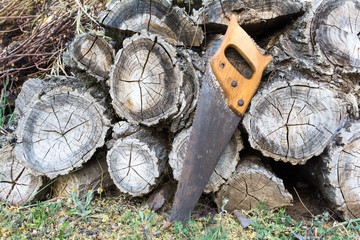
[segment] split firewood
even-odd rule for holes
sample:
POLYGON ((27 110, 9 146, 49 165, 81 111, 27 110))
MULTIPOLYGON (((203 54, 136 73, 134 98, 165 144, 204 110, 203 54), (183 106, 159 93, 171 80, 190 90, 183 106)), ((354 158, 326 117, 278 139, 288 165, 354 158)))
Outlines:
POLYGON ((101 13, 99 18, 102 25, 109 30, 110 34, 121 41, 127 33, 138 33, 145 32, 162 36, 165 40, 174 45, 184 45, 189 47, 196 46, 200 46, 203 40, 203 33, 201 29, 195 25, 185 11, 185 10, 176 6, 172 6, 170 0, 125 0, 121 1, 113 0, 106 5, 107 9, 101 13))
POLYGON ((63 57, 67 65, 68 65, 74 68, 78 68, 85 71, 92 76, 99 80, 103 80, 108 79, 111 71, 112 66, 114 62, 115 52, 113 48, 103 37, 90 33, 85 33, 77 36, 70 44, 68 52, 63 57))
POLYGON ((41 188, 45 185, 41 176, 35 176, 31 170, 16 160, 13 154, 13 148, 10 146, 8 146, 0 149, 0 163, 1 167, 0 174, 0 200, 8 203, 12 205, 22 205, 26 203, 31 203, 42 198, 46 193, 47 189, 42 190, 41 188))
POLYGON ((59 175, 63 175, 80 166, 91 158, 96 149, 104 145, 105 137, 109 128, 110 120, 109 122, 110 113, 109 108, 106 104, 104 96, 100 87, 89 88, 77 79, 72 77, 50 77, 44 81, 37 79, 31 79, 25 82, 16 102, 16 112, 20 116, 19 125, 16 132, 17 140, 14 152, 17 160, 23 163, 34 171, 36 175, 45 175, 51 179, 59 175))
MULTIPOLYGON (((232 174, 235 170, 237 164, 240 159, 239 153, 243 148, 242 140, 241 139, 239 130, 237 130, 232 138, 229 143, 221 157, 204 190, 205 193, 215 192, 218 191, 221 186, 232 174)), ((175 138, 172 145, 172 150, 169 155, 169 163, 172 168, 173 172, 173 177, 177 180, 179 180, 181 175, 186 153, 187 147, 189 140, 191 128, 183 131, 178 134, 175 138)))
POLYGON ((333 208, 339 215, 341 217, 348 220, 360 217, 360 171, 359 167, 360 163, 360 122, 356 121, 341 130, 329 147, 325 154, 321 155, 321 159, 317 159, 310 166, 310 171, 317 181, 319 187, 322 191, 324 195, 331 203, 334 208, 333 208))
POLYGON ((320 155, 336 133, 338 129, 342 127, 347 118, 345 104, 330 90, 318 83, 314 83, 304 79, 294 79, 290 82, 280 81, 275 81, 259 91, 252 100, 250 108, 244 118, 243 123, 249 135, 249 140, 252 147, 261 151, 264 155, 275 159, 294 164, 305 164, 307 160, 314 156, 320 155))
POLYGON ((229 23, 231 15, 235 15, 238 19, 238 23, 247 30, 256 35, 266 32, 272 28, 277 28, 301 13, 303 10, 303 6, 299 1, 293 0, 276 1, 268 0, 260 0, 262 1, 254 0, 247 1, 231 0, 226 0, 218 1, 210 0, 203 3, 204 7, 198 11, 194 11, 193 18, 195 22, 201 25, 206 24, 206 29, 209 31, 225 31, 229 23))
POLYGON ((259 206, 260 202, 264 203, 268 209, 271 209, 283 206, 290 205, 293 199, 292 195, 286 190, 282 180, 277 177, 261 163, 260 159, 253 156, 243 159, 229 180, 221 188, 215 197, 215 201, 219 209, 223 206, 223 200, 226 199, 227 203, 224 208, 230 212, 237 210, 248 210, 253 209, 259 206))
POLYGON ((189 56, 185 51, 180 51, 165 42, 158 37, 149 37, 136 35, 124 41, 124 48, 117 53, 116 59, 110 81, 110 93, 113 99, 112 104, 119 115, 131 122, 144 124, 149 126, 157 124, 161 121, 175 122, 170 128, 174 132, 186 126, 188 118, 195 107, 197 101, 199 89, 199 82, 189 56))
POLYGON ((108 166, 110 175, 116 185, 120 190, 133 196, 140 196, 148 193, 156 187, 160 183, 161 177, 167 162, 168 154, 168 147, 162 136, 158 133, 154 133, 147 129, 141 128, 128 136, 115 140, 109 144, 110 149, 107 155, 108 166))
POLYGON ((103 152, 98 152, 86 163, 79 169, 75 170, 67 175, 58 177, 52 187, 55 197, 69 197, 71 192, 73 192, 80 199, 84 197, 89 191, 101 191, 105 190, 114 185, 114 184, 109 174, 106 159, 106 154, 103 152))

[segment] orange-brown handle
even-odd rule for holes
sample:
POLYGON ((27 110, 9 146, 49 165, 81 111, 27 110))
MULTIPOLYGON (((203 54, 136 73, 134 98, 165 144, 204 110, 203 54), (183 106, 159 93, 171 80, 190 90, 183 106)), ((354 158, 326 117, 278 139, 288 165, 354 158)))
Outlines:
POLYGON ((240 115, 244 114, 252 98, 256 91, 261 80, 262 74, 264 70, 272 60, 272 56, 268 55, 266 56, 260 53, 260 52, 249 35, 238 25, 235 15, 232 15, 229 25, 223 40, 219 48, 210 60, 212 70, 224 91, 228 99, 228 105, 234 112, 240 115), (232 65, 225 56, 225 50, 229 47, 234 48, 247 62, 251 67, 253 71, 253 76, 249 79, 242 76, 232 65))

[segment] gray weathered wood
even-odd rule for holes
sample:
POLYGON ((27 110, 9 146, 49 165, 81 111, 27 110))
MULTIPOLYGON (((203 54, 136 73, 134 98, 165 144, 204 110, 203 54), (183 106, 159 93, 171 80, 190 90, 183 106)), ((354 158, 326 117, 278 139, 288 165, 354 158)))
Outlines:
POLYGON ((193 20, 199 24, 206 24, 207 31, 211 32, 217 29, 221 30, 225 30, 229 23, 231 15, 235 15, 238 19, 238 23, 251 32, 256 35, 266 32, 271 28, 275 28, 287 21, 292 21, 289 20, 303 11, 303 5, 300 1, 292 0, 275 1, 273 0, 248 0, 244 1, 238 0, 224 0, 220 1, 216 0, 210 0, 203 3, 204 7, 198 11, 194 11, 193 20))
POLYGON ((252 147, 259 150, 265 155, 275 159, 294 164, 304 164, 309 159, 314 156, 320 155, 336 133, 338 129, 342 127, 347 117, 346 108, 344 102, 337 98, 335 93, 321 84, 298 78, 289 82, 283 81, 276 81, 259 90, 252 100, 251 105, 243 120, 243 124, 249 134, 249 140, 252 147))
MULTIPOLYGON (((240 132, 237 130, 224 151, 220 159, 204 190, 205 193, 215 192, 218 191, 221 186, 231 175, 235 170, 237 164, 240 159, 239 152, 243 149, 243 145, 240 136, 240 132)), ((190 135, 191 127, 179 133, 175 138, 172 145, 172 149, 169 155, 169 163, 172 168, 173 176, 176 180, 179 180, 182 173, 182 170, 185 158, 186 151, 190 135)))
POLYGON ((19 125, 16 132, 17 140, 14 152, 17 160, 32 168, 37 175, 45 175, 52 179, 59 175, 63 175, 68 173, 73 169, 80 166, 85 162, 91 158, 97 148, 103 146, 106 134, 110 124, 108 111, 101 88, 89 88, 85 86, 75 78, 69 77, 51 77, 42 82, 37 79, 31 79, 24 83, 24 86, 16 102, 16 107, 20 116, 19 125), (28 87, 31 86, 36 86, 38 83, 38 88, 28 87))
POLYGON ((360 2, 356 0, 344 0, 340 1, 336 0, 332 0, 328 1, 322 1, 321 5, 317 8, 312 23, 311 30, 311 34, 313 45, 318 44, 326 58, 333 64, 337 66, 341 66, 347 68, 353 68, 360 69, 360 43, 359 39, 360 27, 360 2))
POLYGON ((198 79, 190 58, 186 51, 179 51, 158 37, 149 37, 136 35, 131 38, 124 41, 124 48, 118 52, 110 80, 110 93, 113 100, 112 103, 117 113, 122 117, 131 122, 144 124, 150 126, 166 121, 170 124, 175 121, 170 130, 175 131, 184 127, 191 113, 194 109, 198 97, 199 87, 198 79))
POLYGON ((65 54, 64 59, 67 65, 78 68, 85 71, 99 80, 103 80, 108 79, 111 71, 112 66, 114 62, 115 52, 113 48, 102 36, 98 36, 92 33, 84 33, 75 37, 71 43, 68 50, 67 54, 65 54))
POLYGON ((58 177, 52 186, 54 197, 69 197, 71 192, 76 192, 74 193, 80 200, 90 191, 94 191, 96 192, 101 189, 103 190, 115 185, 114 184, 109 174, 106 159, 106 154, 103 152, 99 152, 94 155, 91 160, 86 163, 79 169, 75 170, 67 175, 58 177))
POLYGON ((261 202, 265 204, 268 209, 271 209, 283 206, 290 205, 293 199, 292 196, 285 188, 282 180, 277 177, 261 163, 260 159, 252 156, 242 159, 236 170, 228 181, 221 188, 215 197, 215 201, 219 209, 223 206, 223 199, 229 200, 225 206, 226 211, 232 212, 236 210, 249 210, 257 208, 261 202))
POLYGON ((189 47, 196 46, 200 46, 203 40, 203 33, 201 29, 195 25, 187 14, 184 9, 171 5, 171 1, 167 0, 125 0, 121 1, 113 0, 106 5, 107 9, 102 12, 99 18, 101 23, 107 28, 109 28, 112 34, 119 39, 122 39, 127 32, 134 32, 138 33, 145 32, 162 36, 167 41, 175 45, 184 45, 189 47))
POLYGON ((42 177, 34 175, 32 171, 16 160, 13 154, 13 148, 10 146, 8 146, 0 149, 0 200, 8 203, 12 205, 22 205, 26 203, 32 203, 32 202, 40 199, 49 188, 44 190, 40 194, 41 187, 43 187, 43 182, 42 177))
POLYGON ((317 179, 319 188, 321 189, 324 195, 329 201, 333 207, 334 211, 339 214, 339 216, 347 220, 360 217, 360 145, 360 122, 357 121, 350 124, 341 130, 329 147, 325 154, 321 155, 321 158, 314 162, 310 170, 313 176, 317 179))
POLYGON ((161 179, 161 175, 166 165, 168 154, 168 147, 166 143, 160 135, 153 133, 149 130, 141 129, 126 137, 117 139, 109 145, 110 149, 108 152, 107 157, 108 166, 110 175, 116 185, 120 190, 133 196, 140 196, 148 193, 157 186, 161 179))

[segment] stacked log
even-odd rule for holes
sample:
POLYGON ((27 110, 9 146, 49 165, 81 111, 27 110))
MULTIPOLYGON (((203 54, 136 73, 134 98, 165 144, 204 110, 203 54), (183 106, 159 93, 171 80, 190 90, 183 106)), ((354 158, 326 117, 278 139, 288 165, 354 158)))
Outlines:
POLYGON ((111 69, 114 62, 115 55, 115 51, 111 45, 101 36, 96 35, 92 33, 84 33, 75 37, 68 48, 68 52, 64 55, 63 59, 67 65, 73 68, 77 68, 84 71, 99 80, 99 81, 109 79, 111 69))
POLYGON ((35 176, 31 170, 15 159, 13 152, 13 148, 11 146, 7 146, 0 149, 0 163, 2 167, 0 173, 0 198, 1 200, 13 205, 21 205, 32 202, 32 201, 41 200, 44 195, 48 192, 48 189, 41 190, 45 182, 44 182, 41 176, 35 176))
POLYGON ((315 82, 312 82, 306 79, 291 79, 291 81, 275 81, 259 91, 257 95, 252 99, 251 106, 247 114, 243 120, 243 124, 249 134, 249 140, 253 148, 261 151, 263 155, 271 157, 275 159, 294 164, 305 164, 307 160, 314 156, 321 154, 330 141, 334 136, 337 130, 342 127, 347 117, 345 108, 336 98, 334 93, 315 82))
POLYGON ((176 6, 172 6, 171 1, 167 0, 128 0, 120 1, 114 0, 107 3, 107 8, 100 16, 100 22, 109 32, 113 37, 121 41, 123 40, 124 36, 135 33, 146 32, 150 34, 155 34, 164 38, 168 42, 174 45, 182 45, 190 47, 195 46, 200 46, 204 37, 201 28, 197 27, 184 10, 176 6))
POLYGON ((38 79, 31 79, 26 82, 16 102, 16 106, 17 112, 20 117, 19 123, 16 133, 17 140, 14 152, 17 159, 33 170, 36 175, 44 175, 52 179, 59 175, 63 175, 80 166, 89 160, 98 148, 103 146, 105 142, 105 137, 109 128, 110 122, 106 113, 108 108, 101 93, 101 89, 97 87, 91 88, 84 86, 82 82, 75 78, 71 77, 51 77, 45 81, 38 79))
POLYGON ((57 178, 52 186, 53 193, 53 197, 68 197, 73 194, 80 199, 84 199, 89 191, 93 191, 97 193, 105 191, 114 185, 109 173, 107 164, 106 159, 106 155, 105 151, 101 151, 96 153, 93 157, 80 168, 77 169, 66 175, 61 176, 57 178))
POLYGON ((204 7, 194 14, 193 18, 195 22, 201 25, 206 25, 208 31, 225 31, 232 15, 236 16, 240 25, 247 31, 255 35, 260 35, 267 32, 271 29, 278 28, 289 20, 299 15, 303 12, 303 5, 295 0, 276 1, 268 0, 264 0, 256 1, 252 0, 248 1, 228 0, 216 1, 208 0, 203 3, 204 7))
POLYGON ((216 194, 215 201, 219 209, 223 208, 231 213, 237 210, 250 210, 256 208, 262 203, 269 209, 277 208, 283 206, 290 205, 293 199, 291 194, 285 188, 282 180, 277 177, 269 168, 265 167, 259 158, 254 156, 246 156, 237 167, 235 172, 227 182, 221 188, 216 194), (227 199, 227 203, 224 207, 223 199, 227 199))
POLYGON ((156 187, 160 182, 163 170, 166 166, 168 154, 168 148, 167 144, 159 134, 153 134, 150 129, 132 127, 131 125, 125 122, 116 124, 115 128, 117 129, 114 136, 115 140, 108 144, 110 149, 107 155, 107 161, 110 175, 112 178, 115 184, 120 190, 133 196, 140 196, 148 193, 156 187))
POLYGON ((179 51, 173 46, 164 41, 158 36, 149 37, 140 35, 134 35, 133 37, 125 40, 122 48, 117 54, 110 80, 110 93, 113 100, 112 104, 119 115, 131 122, 144 124, 148 126, 156 125, 161 121, 170 123, 176 120, 176 124, 169 128, 175 132, 185 126, 186 122, 194 108, 198 97, 199 87, 199 83, 194 68, 189 60, 189 55, 184 51, 179 51))
POLYGON ((360 207, 359 203, 360 199, 360 173, 359 169, 360 155, 360 121, 353 121, 340 131, 329 146, 327 151, 317 159, 309 165, 308 170, 311 174, 312 178, 320 188, 326 198, 331 204, 334 211, 340 216, 345 219, 349 219, 358 218, 360 215, 360 207))

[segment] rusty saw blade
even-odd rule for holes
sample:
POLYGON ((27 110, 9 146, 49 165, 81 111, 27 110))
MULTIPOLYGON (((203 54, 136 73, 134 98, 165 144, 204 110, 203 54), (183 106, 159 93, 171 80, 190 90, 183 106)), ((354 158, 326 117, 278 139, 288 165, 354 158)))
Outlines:
POLYGON ((260 82, 262 76, 262 72, 271 61, 271 56, 265 56, 261 54, 252 40, 242 28, 238 25, 236 17, 232 16, 227 31, 221 44, 208 63, 200 92, 200 96, 192 128, 182 171, 174 201, 173 208, 170 219, 171 222, 179 221, 185 223, 189 219, 190 215, 202 193, 222 154, 231 138, 260 82), (242 76, 231 64, 226 58, 225 51, 227 47, 232 47, 246 60, 253 70, 253 76, 249 79, 242 76))
POLYGON ((179 221, 185 223, 189 219, 190 214, 201 195, 217 163, 233 134, 240 121, 240 116, 234 113, 227 105, 222 98, 223 93, 221 88, 216 86, 212 82, 213 75, 211 69, 207 67, 207 71, 203 80, 200 96, 190 136, 181 177, 179 181, 170 221, 179 221))

